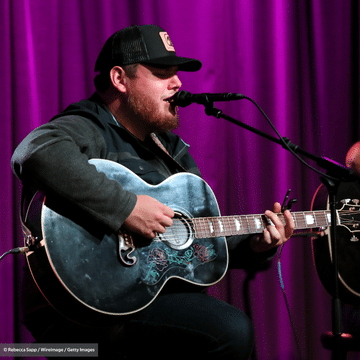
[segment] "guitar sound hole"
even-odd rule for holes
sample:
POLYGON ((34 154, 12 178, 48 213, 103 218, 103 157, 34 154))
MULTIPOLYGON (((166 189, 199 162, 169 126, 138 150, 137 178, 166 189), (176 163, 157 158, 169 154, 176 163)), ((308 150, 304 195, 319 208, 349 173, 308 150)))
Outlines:
POLYGON ((159 240, 163 242, 173 249, 180 250, 185 249, 191 245, 194 239, 193 234, 193 230, 191 224, 191 219, 184 217, 182 213, 175 212, 175 216, 173 219, 173 226, 166 228, 165 233, 158 235, 159 240))

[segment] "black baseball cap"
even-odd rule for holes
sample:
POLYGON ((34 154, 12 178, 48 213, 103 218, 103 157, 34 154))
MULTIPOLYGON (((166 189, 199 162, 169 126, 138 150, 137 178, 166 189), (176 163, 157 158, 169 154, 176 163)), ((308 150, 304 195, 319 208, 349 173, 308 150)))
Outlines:
POLYGON ((142 25, 140 26, 135 25, 125 28, 113 34, 105 43, 96 61, 95 67, 95 71, 106 72, 115 66, 122 66, 136 63, 140 63, 158 66, 178 66, 179 70, 192 72, 200 69, 202 65, 200 61, 195 59, 177 56, 173 45, 167 32, 159 26, 153 25, 142 25))

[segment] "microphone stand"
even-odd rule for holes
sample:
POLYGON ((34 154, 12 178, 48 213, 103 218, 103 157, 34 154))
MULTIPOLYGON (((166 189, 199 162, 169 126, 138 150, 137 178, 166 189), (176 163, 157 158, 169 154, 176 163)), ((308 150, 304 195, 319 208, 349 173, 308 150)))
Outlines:
MULTIPOLYGON (((339 185, 341 181, 352 181, 354 176, 354 171, 349 169, 342 165, 330 159, 314 155, 302 149, 298 146, 290 142, 289 138, 283 138, 281 140, 263 132, 225 114, 220 110, 214 107, 214 103, 209 100, 205 104, 205 113, 209 116, 213 116, 217 118, 222 118, 272 141, 280 145, 288 151, 293 150, 293 152, 301 154, 310 159, 315 161, 319 166, 326 170, 327 175, 333 179, 323 176, 320 179, 327 188, 329 195, 329 200, 331 219, 331 227, 330 231, 333 263, 332 272, 334 287, 334 292, 332 300, 332 329, 334 341, 333 352, 333 360, 339 360, 341 355, 341 335, 343 330, 341 310, 341 301, 339 295, 338 260, 338 248, 336 236, 336 196, 339 185)), ((253 102, 263 114, 266 117, 264 113, 256 103, 248 97, 243 97, 253 102)))

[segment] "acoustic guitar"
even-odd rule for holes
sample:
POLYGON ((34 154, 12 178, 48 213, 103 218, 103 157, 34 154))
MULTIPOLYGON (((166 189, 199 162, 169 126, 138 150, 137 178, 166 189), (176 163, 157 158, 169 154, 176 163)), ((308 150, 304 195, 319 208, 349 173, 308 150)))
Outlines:
MULTIPOLYGON (((360 185, 358 181, 340 183, 336 197, 337 203, 337 208, 346 209, 348 215, 346 221, 342 221, 336 228, 336 234, 338 253, 338 260, 339 296, 342 302, 354 305, 360 305, 360 218, 359 214, 360 196, 360 185)), ((323 285, 330 295, 334 296, 333 261, 333 251, 331 243, 330 227, 321 236, 315 237, 312 241, 312 246, 314 261, 319 278, 323 285)), ((319 209, 329 209, 328 194, 325 186, 321 185, 317 190, 314 195, 311 208, 314 210, 319 209)))
MULTIPOLYGON (((217 202, 213 192, 207 183, 199 177, 189 173, 175 174, 156 186, 148 184, 124 166, 108 160, 93 159, 89 162, 109 178, 120 183, 125 190, 138 194, 146 194, 172 208, 176 214, 171 227, 167 228, 165 234, 159 234, 152 242, 128 233, 113 233, 82 214, 76 207, 63 204, 61 200, 43 196, 38 192, 32 200, 24 219, 25 244, 31 246, 31 250, 27 255, 27 261, 35 282, 49 303, 66 316, 80 322, 91 318, 107 319, 134 313, 148 306, 157 296, 169 280, 179 279, 193 285, 208 287, 220 281, 226 273, 228 265, 228 250, 225 236, 261 233, 270 222, 264 214, 252 215, 221 216, 217 202)), ((329 226, 331 218, 329 210, 293 212, 296 229, 309 229, 329 226)), ((358 205, 343 204, 337 213, 337 223, 348 228, 354 216, 359 217, 358 205)), ((283 214, 278 214, 279 218, 285 223, 283 214)))

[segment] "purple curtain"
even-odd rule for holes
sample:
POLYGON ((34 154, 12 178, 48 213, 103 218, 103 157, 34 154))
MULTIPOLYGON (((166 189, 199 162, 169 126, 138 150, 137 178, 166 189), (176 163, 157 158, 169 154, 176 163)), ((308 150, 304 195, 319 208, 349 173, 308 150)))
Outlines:
MULTIPOLYGON (((70 103, 90 96, 93 92, 94 62, 104 42, 113 32, 132 24, 158 24, 169 33, 178 55, 193 57, 203 61, 203 69, 196 73, 180 73, 183 89, 192 92, 240 92, 257 101, 281 134, 308 151, 344 163, 347 151, 359 138, 359 1, 320 0, 310 1, 276 0, 183 1, 163 0, 2 0, 0 4, 1 92, 3 111, 0 147, 2 201, 0 223, 1 237, 0 254, 23 243, 18 219, 20 183, 11 173, 10 158, 15 147, 31 130, 47 121, 70 103)), ((191 153, 197 161, 204 178, 216 193, 222 215, 262 213, 276 201, 282 201, 288 188, 292 189, 291 196, 298 199, 292 211, 309 210, 312 197, 320 182, 319 175, 303 165, 282 147, 222 119, 206 116, 203 105, 192 105, 181 110, 181 125, 177 131, 191 147, 191 153)), ((240 270, 230 270, 225 279, 211 289, 211 294, 249 312, 254 322, 256 335, 256 355, 258 359, 280 360, 297 359, 298 353, 278 278, 275 258, 266 268, 252 276, 240 270)), ((284 247, 281 259, 284 284, 303 355, 308 359, 330 359, 330 352, 322 348, 319 335, 331 329, 331 297, 322 286, 315 270, 310 239, 297 237, 290 240, 284 247)), ((0 264, 0 343, 32 342, 31 336, 21 324, 21 297, 20 293, 21 267, 26 265, 23 258, 7 256, 0 264)), ((241 101, 217 104, 224 113, 272 135, 277 136, 251 101, 241 101)), ((360 355, 352 354, 357 360, 360 355)))

